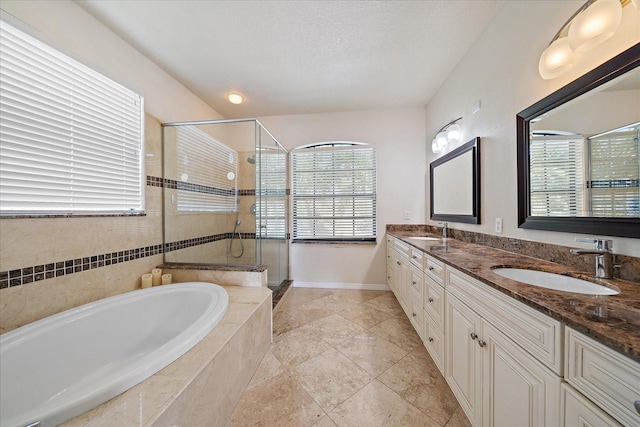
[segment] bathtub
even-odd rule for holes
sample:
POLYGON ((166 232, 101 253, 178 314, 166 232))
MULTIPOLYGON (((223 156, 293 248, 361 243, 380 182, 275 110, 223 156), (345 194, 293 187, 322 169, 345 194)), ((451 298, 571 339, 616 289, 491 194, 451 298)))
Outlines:
POLYGON ((36 425, 44 427, 60 424, 112 398, 161 370, 190 349, 209 333, 223 317, 230 302, 224 288, 208 283, 193 282, 168 285, 135 291, 107 298, 57 314, 11 331, 0 336, 0 427, 36 425))

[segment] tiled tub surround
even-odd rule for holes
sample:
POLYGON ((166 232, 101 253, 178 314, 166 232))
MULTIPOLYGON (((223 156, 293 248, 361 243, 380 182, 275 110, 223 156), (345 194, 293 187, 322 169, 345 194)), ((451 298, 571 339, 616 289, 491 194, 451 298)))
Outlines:
MULTIPOLYGON (((571 248, 564 246, 524 240, 449 228, 448 237, 465 242, 486 246, 545 260, 567 266, 577 271, 590 272, 594 270, 594 261, 592 256, 575 256, 570 253, 571 248)), ((640 257, 635 257, 618 254, 614 254, 614 264, 621 266, 614 270, 614 277, 621 279, 640 283, 640 257)), ((443 228, 417 224, 415 225, 387 225, 386 231, 392 233, 408 233, 414 235, 423 235, 429 232, 441 237, 443 228)), ((576 243, 576 247, 588 248, 588 244, 576 243)))
POLYGON ((230 305, 223 319, 211 333, 181 357, 153 376, 118 396, 64 424, 65 427, 86 426, 128 426, 207 425, 224 426, 230 418, 232 412, 268 349, 271 342, 271 291, 266 288, 246 288, 230 286, 225 288, 229 295, 230 305))
MULTIPOLYGON (((564 323, 633 359, 640 361, 640 284, 620 279, 595 280, 592 273, 576 272, 572 268, 540 259, 472 243, 464 242, 450 237, 444 240, 428 241, 409 239, 408 236, 430 235, 423 231, 388 231, 390 235, 399 238, 410 245, 478 280, 564 323), (492 272, 493 267, 512 267, 535 269, 561 274, 568 274, 620 290, 619 295, 599 296, 569 293, 528 285, 502 277, 492 272)), ((429 236, 440 238, 440 233, 429 236)))
POLYGON ((201 281, 215 283, 227 286, 267 287, 267 266, 263 265, 249 266, 217 265, 206 264, 166 263, 158 267, 162 269, 163 273, 171 273, 174 282, 197 282, 201 281))

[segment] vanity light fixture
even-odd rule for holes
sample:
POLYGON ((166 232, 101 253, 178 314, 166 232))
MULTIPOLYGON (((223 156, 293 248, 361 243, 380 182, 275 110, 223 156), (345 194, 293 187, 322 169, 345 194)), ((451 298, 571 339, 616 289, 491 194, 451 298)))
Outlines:
MULTIPOLYGON (((620 24, 622 17, 622 8, 631 2, 631 0, 588 0, 563 26, 556 34, 548 46, 543 52, 539 61, 539 72, 543 79, 553 79, 563 74, 572 66, 576 58, 576 52, 585 52, 600 44, 615 34, 620 24)), ((634 7, 638 4, 640 0, 633 0, 634 7)))
POLYGON ((444 151, 449 143, 453 143, 458 141, 461 139, 462 131, 460 125, 456 123, 463 118, 460 117, 448 123, 439 130, 432 142, 432 153, 439 153, 444 151))
POLYGON ((228 93, 226 96, 228 101, 233 104, 242 104, 244 101, 244 97, 241 95, 237 93, 228 93))

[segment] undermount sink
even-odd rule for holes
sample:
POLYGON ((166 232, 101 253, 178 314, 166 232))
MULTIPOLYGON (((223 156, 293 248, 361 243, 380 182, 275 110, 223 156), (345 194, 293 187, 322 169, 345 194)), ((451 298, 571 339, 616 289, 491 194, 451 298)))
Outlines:
POLYGON ((614 295, 619 294, 619 291, 587 281, 563 275, 534 270, 515 268, 495 268, 492 271, 500 276, 535 286, 561 291, 593 295, 614 295))
POLYGON ((420 240, 429 241, 436 241, 441 240, 438 238, 422 236, 415 236, 413 237, 407 237, 410 239, 420 240))

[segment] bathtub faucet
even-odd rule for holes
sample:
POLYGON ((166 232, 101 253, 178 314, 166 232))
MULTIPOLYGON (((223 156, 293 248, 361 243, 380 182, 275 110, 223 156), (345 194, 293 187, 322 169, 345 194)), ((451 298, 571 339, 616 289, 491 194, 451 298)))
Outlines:
POLYGON ((574 255, 595 255, 595 267, 596 269, 595 274, 597 278, 613 278, 613 254, 612 250, 613 244, 613 240, 582 238, 576 238, 577 242, 595 243, 595 248, 591 250, 581 249, 571 249, 570 252, 574 255))

